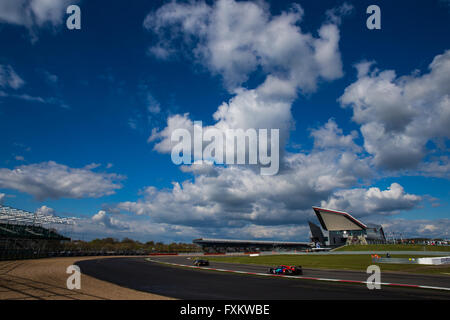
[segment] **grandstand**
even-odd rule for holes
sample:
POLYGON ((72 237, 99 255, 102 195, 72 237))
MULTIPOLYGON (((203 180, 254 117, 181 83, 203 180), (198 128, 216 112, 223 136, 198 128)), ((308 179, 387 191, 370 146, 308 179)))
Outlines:
POLYGON ((49 256, 52 251, 63 243, 72 240, 60 234, 57 230, 51 227, 57 225, 73 225, 76 218, 59 217, 54 215, 37 212, 33 213, 27 211, 6 206, 0 205, 0 260, 4 260, 43 257, 49 256))
POLYGON ((218 239, 199 238, 193 240, 193 243, 201 246, 202 250, 207 253, 219 253, 248 252, 271 251, 280 251, 303 250, 311 248, 311 242, 300 242, 278 241, 247 240, 218 239))
POLYGON ((321 228, 310 221, 309 223, 311 234, 311 241, 320 246, 332 247, 336 247, 344 245, 361 244, 382 244, 386 243, 386 238, 383 229, 381 225, 367 223, 367 225, 346 212, 317 207, 312 207, 320 223, 321 228))

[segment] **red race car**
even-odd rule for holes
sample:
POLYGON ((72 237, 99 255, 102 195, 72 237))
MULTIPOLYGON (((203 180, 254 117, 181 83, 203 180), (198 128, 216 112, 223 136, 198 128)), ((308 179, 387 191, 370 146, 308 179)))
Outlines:
POLYGON ((272 274, 291 275, 299 275, 303 274, 302 267, 300 266, 293 266, 281 265, 273 268, 269 268, 268 273, 272 274))

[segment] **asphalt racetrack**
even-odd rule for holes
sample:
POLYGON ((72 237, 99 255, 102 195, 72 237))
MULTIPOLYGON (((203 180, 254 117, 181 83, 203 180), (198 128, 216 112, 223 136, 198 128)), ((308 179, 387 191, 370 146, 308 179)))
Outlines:
MULTIPOLYGON (((363 284, 319 281, 302 279, 291 279, 276 277, 249 275, 172 266, 155 262, 147 261, 143 258, 112 258, 105 259, 81 261, 76 263, 84 274, 125 287, 137 290, 180 299, 204 300, 208 299, 221 300, 249 299, 256 300, 288 300, 311 299, 376 299, 450 299, 450 291, 405 287, 382 286, 380 290, 370 290, 363 284)), ((425 282, 429 285, 450 286, 450 277, 395 274, 382 277, 381 282, 396 280, 395 283, 410 283, 414 280, 425 282)), ((303 275, 314 277, 318 275, 331 278, 336 278, 336 272, 342 280, 351 277, 360 279, 364 274, 366 281, 367 275, 360 272, 340 271, 305 270, 303 275)), ((225 263, 211 262, 211 267, 254 272, 265 272, 267 267, 251 265, 240 265, 225 263)), ((167 262, 192 265, 192 261, 178 255, 177 257, 152 257, 152 259, 167 262)))

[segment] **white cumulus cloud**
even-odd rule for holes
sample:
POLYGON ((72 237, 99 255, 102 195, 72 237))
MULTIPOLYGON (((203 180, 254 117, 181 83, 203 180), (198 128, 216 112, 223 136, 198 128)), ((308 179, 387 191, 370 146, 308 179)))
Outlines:
POLYGON ((409 210, 414 208, 424 199, 420 196, 406 193, 401 185, 397 183, 393 183, 385 190, 381 190, 375 186, 367 189, 359 188, 344 190, 340 190, 336 192, 326 201, 322 201, 321 205, 328 208, 347 211, 358 216, 381 214, 392 215, 404 210, 409 210))
MULTIPOLYGON (((220 0, 209 5, 202 1, 186 3, 171 2, 150 13, 144 21, 144 27, 159 36, 159 42, 149 50, 157 56, 166 58, 169 52, 174 52, 175 41, 181 40, 191 51, 196 62, 203 64, 213 72, 223 75, 226 86, 231 89, 238 87, 247 80, 250 73, 260 66, 268 72, 282 74, 305 90, 313 90, 319 77, 328 80, 336 79, 342 76, 342 65, 338 48, 339 34, 336 21, 328 21, 318 31, 319 37, 316 38, 309 33, 303 32, 299 26, 303 16, 303 9, 296 3, 290 9, 277 16, 270 15, 267 4, 263 2, 220 0)), ((347 5, 347 11, 352 9, 347 5)))
POLYGON ((358 80, 346 88, 344 93, 340 99, 342 106, 353 108, 353 120, 361 125, 361 131, 364 138, 364 146, 367 151, 374 156, 375 165, 393 170, 406 169, 416 169, 428 152, 426 145, 430 141, 436 141, 450 138, 450 49, 442 54, 436 56, 429 67, 429 72, 424 74, 414 73, 410 75, 398 77, 393 70, 382 71, 374 68, 371 63, 363 63, 357 66, 358 70, 358 80))
POLYGON ((117 182, 125 178, 116 174, 98 173, 93 171, 89 168, 71 168, 65 165, 59 164, 53 161, 19 166, 13 169, 0 168, 0 188, 10 189, 15 190, 33 195, 38 200, 50 199, 69 198, 99 197, 113 194, 118 189, 123 187, 117 182))
MULTIPOLYGON (((340 37, 338 23, 328 18, 317 31, 317 36, 303 31, 300 26, 304 10, 297 4, 278 15, 272 15, 264 2, 255 2, 227 0, 220 0, 211 5, 200 1, 187 3, 169 2, 147 16, 143 26, 158 36, 157 48, 164 47, 169 51, 175 51, 175 43, 182 43, 189 48, 188 52, 193 52, 190 58, 203 65, 213 74, 222 74, 226 88, 234 95, 231 99, 222 103, 213 115, 215 123, 209 126, 225 133, 227 129, 280 129, 280 146, 283 148, 294 125, 291 110, 292 103, 297 99, 298 92, 313 92, 320 80, 330 81, 339 78, 343 75, 341 58, 338 45, 340 37), (264 80, 254 88, 246 88, 242 85, 258 67, 267 75, 264 80)), ((175 144, 169 140, 174 129, 183 128, 193 131, 193 122, 187 114, 169 116, 165 129, 153 131, 148 141, 155 142, 154 149, 160 152, 169 153, 175 144)), ((342 12, 351 10, 350 6, 342 12)))

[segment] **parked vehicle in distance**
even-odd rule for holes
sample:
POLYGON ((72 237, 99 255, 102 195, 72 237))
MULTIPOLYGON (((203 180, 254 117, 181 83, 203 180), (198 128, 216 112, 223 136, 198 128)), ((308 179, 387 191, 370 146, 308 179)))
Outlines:
POLYGON ((287 275, 301 275, 303 274, 302 267, 300 266, 294 266, 280 265, 278 266, 273 268, 269 268, 268 273, 272 274, 287 275))
POLYGON ((199 266, 209 266, 209 261, 207 260, 201 259, 197 259, 193 261, 194 265, 199 266))

